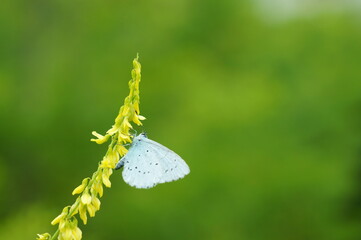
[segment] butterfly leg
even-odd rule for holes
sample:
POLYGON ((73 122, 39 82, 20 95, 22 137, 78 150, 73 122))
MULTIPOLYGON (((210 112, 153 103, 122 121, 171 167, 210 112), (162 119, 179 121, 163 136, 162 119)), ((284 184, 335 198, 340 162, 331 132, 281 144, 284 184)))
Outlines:
POLYGON ((125 158, 126 157, 121 158, 117 164, 116 163, 115 170, 117 170, 124 166, 124 162, 125 158))

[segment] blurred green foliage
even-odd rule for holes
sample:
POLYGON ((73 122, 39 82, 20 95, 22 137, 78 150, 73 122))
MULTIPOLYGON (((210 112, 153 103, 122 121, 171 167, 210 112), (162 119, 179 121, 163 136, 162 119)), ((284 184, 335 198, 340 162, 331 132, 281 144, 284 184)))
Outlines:
POLYGON ((36 234, 56 231, 49 223, 65 206, 75 201, 70 192, 95 170, 107 147, 89 142, 92 129, 103 133, 110 127, 128 91, 127 82, 130 78, 131 62, 138 51, 143 66, 141 88, 141 113, 148 118, 143 125, 149 137, 173 149, 185 159, 191 168, 191 174, 181 181, 161 185, 149 190, 137 190, 123 183, 120 171, 111 176, 112 188, 105 191, 100 212, 85 226, 80 225, 85 240, 112 239, 244 239, 250 240, 361 239, 361 234, 361 43, 361 20, 359 15, 346 12, 324 12, 310 16, 277 21, 261 16, 252 2, 231 0, 155 1, 46 1, 4 0, 0 9, 0 122, 0 239, 34 239, 36 234))

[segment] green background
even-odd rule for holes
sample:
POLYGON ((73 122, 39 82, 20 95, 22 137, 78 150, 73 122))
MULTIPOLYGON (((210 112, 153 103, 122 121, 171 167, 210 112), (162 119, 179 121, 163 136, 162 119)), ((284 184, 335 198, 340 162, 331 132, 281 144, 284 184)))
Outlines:
POLYGON ((256 240, 271 239, 284 240, 361 239, 361 8, 357 1, 314 1, 166 0, 85 1, 43 0, 4 0, 0 10, 0 239, 35 239, 36 233, 53 232, 57 229, 49 223, 62 209, 76 199, 70 193, 86 177, 93 173, 107 148, 89 141, 93 130, 103 133, 110 128, 128 90, 132 59, 139 53, 142 66, 141 99, 141 114, 148 118, 143 125, 150 138, 172 149, 184 158, 191 168, 191 174, 180 181, 161 185, 149 190, 137 190, 125 184, 119 170, 111 176, 112 188, 106 190, 101 202, 101 209, 86 226, 80 225, 85 240, 112 239, 235 239, 256 240))

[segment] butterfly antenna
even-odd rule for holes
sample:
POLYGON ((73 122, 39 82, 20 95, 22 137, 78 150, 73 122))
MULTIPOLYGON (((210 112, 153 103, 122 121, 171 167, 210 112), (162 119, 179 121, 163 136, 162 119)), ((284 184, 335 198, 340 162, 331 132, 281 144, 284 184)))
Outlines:
POLYGON ((131 133, 131 134, 133 138, 137 136, 138 135, 136 130, 135 129, 131 129, 135 132, 131 133))

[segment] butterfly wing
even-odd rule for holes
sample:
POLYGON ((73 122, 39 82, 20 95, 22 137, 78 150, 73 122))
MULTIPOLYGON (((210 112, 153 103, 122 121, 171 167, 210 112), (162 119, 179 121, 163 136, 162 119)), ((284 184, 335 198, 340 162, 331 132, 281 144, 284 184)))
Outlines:
POLYGON ((116 170, 124 166, 124 169, 122 174, 125 182, 134 187, 139 188, 150 188, 159 183, 163 183, 177 180, 182 178, 190 172, 189 167, 181 157, 166 147, 154 141, 147 138, 144 134, 141 134, 135 138, 131 147, 126 155, 117 163, 116 170))
POLYGON ((130 185, 137 188, 150 188, 155 186, 160 181, 162 174, 162 170, 158 161, 159 156, 157 152, 152 148, 146 142, 141 140, 134 143, 134 144, 129 150, 125 157, 121 160, 124 162, 124 169, 122 173, 124 181, 130 185))
POLYGON ((154 152, 157 156, 158 161, 161 168, 161 173, 160 178, 158 183, 162 183, 174 181, 179 179, 190 173, 190 169, 183 159, 177 154, 171 150, 164 146, 150 139, 146 138, 142 141, 147 144, 147 148, 152 148, 154 152))

